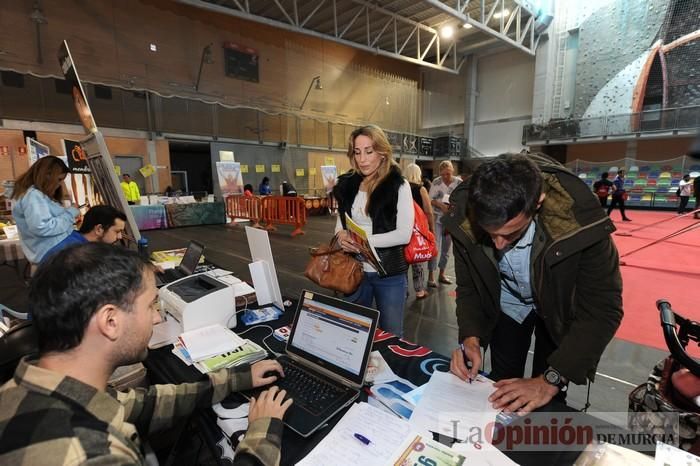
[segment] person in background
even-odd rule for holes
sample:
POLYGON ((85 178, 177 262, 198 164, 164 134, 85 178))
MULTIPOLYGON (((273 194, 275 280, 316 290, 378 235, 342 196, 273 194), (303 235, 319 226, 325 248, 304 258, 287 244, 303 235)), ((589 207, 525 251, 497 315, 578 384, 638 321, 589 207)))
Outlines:
POLYGON ((48 251, 42 260, 43 262, 54 254, 74 244, 81 244, 89 242, 99 242, 109 244, 113 244, 121 240, 125 230, 127 218, 125 214, 117 209, 109 205, 99 205, 93 207, 85 214, 79 230, 73 232, 62 241, 48 251))
POLYGON ((678 213, 679 215, 685 213, 685 211, 692 193, 693 186, 693 182, 690 178, 690 174, 685 174, 682 179, 679 183, 679 189, 678 187, 680 202, 679 201, 678 213))
POLYGON ((524 414, 545 405, 555 397, 563 401, 569 382, 583 384, 595 378, 598 361, 622 321, 622 281, 617 250, 611 236, 614 226, 581 180, 560 164, 544 155, 504 154, 479 166, 468 182, 460 185, 452 195, 452 207, 443 220, 446 228, 453 237, 457 286, 456 305, 460 345, 452 352, 451 371, 463 380, 475 378, 482 366, 482 348, 489 347, 491 358, 491 378, 497 381, 489 400, 495 409, 524 414), (525 378, 525 368, 533 333, 535 338, 531 377, 525 378))
MULTIPOLYGON (((693 191, 695 198, 695 210, 696 210, 700 209, 700 175, 696 176, 693 180, 693 191)), ((694 214, 694 218, 700 218, 700 212, 697 212, 694 214)))
POLYGON ((22 249, 28 261, 32 264, 39 264, 47 252, 70 235, 74 228, 74 224, 81 213, 74 207, 64 207, 62 203, 65 196, 64 189, 64 181, 68 173, 68 168, 59 158, 52 156, 47 156, 40 159, 15 181, 12 198, 16 201, 13 206, 12 213, 17 225, 22 249))
POLYGON ((271 190, 269 177, 265 176, 259 186, 259 194, 262 195, 270 195, 272 191, 271 190))
POLYGON ((610 191, 613 187, 613 183, 608 180, 609 175, 608 172, 602 172, 600 179, 593 183, 593 190, 598 197, 600 203, 602 208, 607 208, 607 202, 610 191))
POLYGON ((129 174, 126 173, 121 176, 123 180, 121 183, 121 187, 124 193, 126 199, 129 205, 133 205, 137 204, 140 200, 140 192, 138 186, 131 178, 129 174))
POLYGON ((616 205, 618 204, 623 221, 630 221, 632 220, 625 215, 625 203, 627 195, 624 185, 624 179, 625 177, 624 170, 619 170, 613 182, 613 188, 612 199, 607 211, 607 215, 609 216, 616 205))
POLYGON ((253 191, 253 187, 251 184, 247 184, 244 186, 244 190, 243 195, 246 197, 253 197, 254 195, 253 191))
MULTIPOLYGON (((73 246, 58 252, 39 267, 31 283, 29 305, 37 335, 39 357, 29 356, 21 360, 12 379, 0 388, 0 465, 65 465, 69 464, 138 465, 154 464, 146 458, 147 437, 187 422, 195 410, 207 409, 233 392, 274 383, 284 371, 277 361, 269 360, 210 373, 199 382, 174 385, 156 385, 119 392, 107 387, 108 378, 117 367, 143 361, 148 353, 148 342, 160 317, 157 309, 158 295, 152 266, 135 252, 101 243, 89 243, 73 246)), ((251 400, 246 435, 237 449, 233 465, 278 465, 281 457, 282 417, 293 400, 283 401, 285 392, 273 387, 251 400)))
MULTIPOLYGON (((422 184, 420 167, 416 163, 411 163, 405 169, 405 176, 410 185, 412 198, 427 216, 430 231, 435 233, 434 218, 430 198, 426 189, 422 184)), ((425 273, 427 266, 425 262, 411 264, 415 295, 416 299, 422 299, 428 296, 425 273)))
POLYGON ((439 270, 438 278, 438 282, 445 284, 452 284, 451 280, 445 276, 445 271, 452 243, 450 235, 446 235, 442 227, 441 217, 449 210, 449 197, 453 190, 462 182, 461 178, 453 176, 454 170, 452 163, 448 160, 445 160, 440 163, 438 168, 439 176, 432 183, 429 193, 431 204, 434 209, 435 215, 435 236, 440 256, 431 260, 428 267, 429 268, 428 287, 437 287, 434 276, 436 265, 439 270))
POLYGON ((165 190, 164 195, 168 197, 172 197, 174 194, 174 189, 171 187, 173 186, 168 185, 165 190))
POLYGON ((297 192, 293 185, 287 181, 285 180, 282 184, 280 188, 280 190, 283 196, 292 197, 297 197, 297 192))
POLYGON ((380 328, 398 336, 403 336, 403 320, 407 289, 407 275, 408 265, 404 256, 404 247, 410 240, 414 222, 414 214, 410 185, 402 176, 398 164, 394 161, 391 146, 384 132, 378 126, 368 125, 354 130, 349 137, 347 153, 352 169, 339 177, 334 192, 338 205, 338 216, 335 231, 339 246, 348 253, 359 253, 359 249, 346 227, 346 214, 367 233, 369 243, 375 248, 386 273, 383 277, 367 262, 363 262, 364 276, 359 288, 353 294, 346 296, 346 300, 370 307, 375 303, 380 313, 380 328))

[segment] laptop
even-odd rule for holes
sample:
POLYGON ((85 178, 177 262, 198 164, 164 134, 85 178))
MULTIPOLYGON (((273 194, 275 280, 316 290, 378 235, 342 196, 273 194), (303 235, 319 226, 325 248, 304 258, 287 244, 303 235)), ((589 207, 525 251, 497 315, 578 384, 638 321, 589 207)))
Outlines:
MULTIPOLYGON (((326 424, 330 418, 357 399, 363 385, 368 361, 379 316, 379 311, 303 289, 292 325, 292 330, 283 355, 277 358, 285 372, 285 378, 279 378, 275 384, 286 391, 294 401, 285 415, 284 423, 289 428, 305 438, 326 424)), ((249 394, 255 396, 269 386, 249 394)))
POLYGON ((172 269, 168 269, 161 273, 156 273, 156 286, 161 287, 185 277, 192 275, 197 267, 205 249, 204 245, 195 241, 190 241, 187 248, 180 265, 172 269))

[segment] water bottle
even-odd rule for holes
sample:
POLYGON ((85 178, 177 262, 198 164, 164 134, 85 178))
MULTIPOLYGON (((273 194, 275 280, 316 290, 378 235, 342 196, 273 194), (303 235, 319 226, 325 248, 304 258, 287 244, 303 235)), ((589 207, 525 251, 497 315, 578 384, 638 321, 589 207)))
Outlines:
POLYGON ((150 259, 148 247, 148 239, 145 237, 141 237, 138 241, 138 251, 139 253, 143 259, 148 261, 150 259))

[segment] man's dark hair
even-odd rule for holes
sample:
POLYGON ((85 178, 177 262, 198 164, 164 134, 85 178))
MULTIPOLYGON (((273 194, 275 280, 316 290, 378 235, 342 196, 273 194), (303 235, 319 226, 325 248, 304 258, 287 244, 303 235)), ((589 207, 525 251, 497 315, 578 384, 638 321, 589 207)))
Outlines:
POLYGON ((472 223, 482 227, 500 227, 521 213, 534 217, 542 190, 542 175, 538 167, 525 155, 506 153, 477 167, 468 183, 468 194, 467 213, 472 223))
POLYGON ((601 175, 601 179, 607 179, 609 177, 609 173, 607 172, 603 172, 601 175))
POLYGON ((86 234, 91 232, 96 226, 101 225, 106 230, 115 224, 115 219, 120 219, 126 222, 127 218, 125 214, 117 209, 109 205, 100 205, 90 208, 84 217, 83 222, 79 230, 80 234, 86 234))
POLYGON ((128 312, 132 310, 133 304, 143 287, 143 272, 150 267, 136 252, 101 243, 92 242, 69 247, 58 252, 41 264, 32 278, 29 293, 29 309, 37 331, 40 354, 67 351, 79 345, 83 339, 85 330, 96 311, 106 304, 113 304, 128 312))

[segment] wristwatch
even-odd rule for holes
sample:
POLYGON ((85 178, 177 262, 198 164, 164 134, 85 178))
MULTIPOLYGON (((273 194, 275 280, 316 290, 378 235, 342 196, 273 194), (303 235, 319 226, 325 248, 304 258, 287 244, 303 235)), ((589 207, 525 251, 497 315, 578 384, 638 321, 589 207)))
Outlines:
POLYGON ((549 367, 544 373, 544 378, 546 382, 557 387, 562 392, 566 392, 568 388, 568 382, 564 381, 561 375, 555 368, 549 367))

